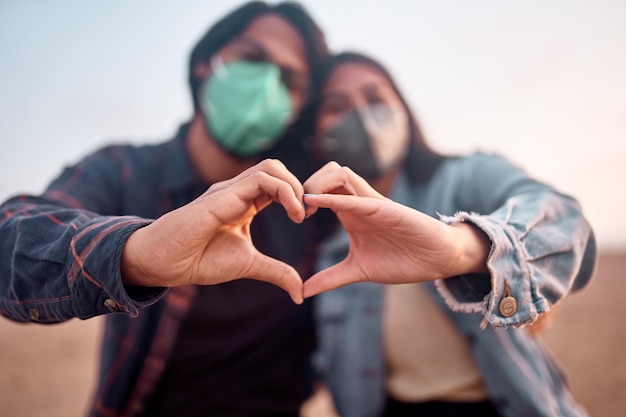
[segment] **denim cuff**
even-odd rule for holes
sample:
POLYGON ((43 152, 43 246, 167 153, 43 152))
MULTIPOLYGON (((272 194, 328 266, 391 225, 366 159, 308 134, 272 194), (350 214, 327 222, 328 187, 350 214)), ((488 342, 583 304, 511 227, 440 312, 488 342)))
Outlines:
POLYGON ((520 326, 530 323, 550 308, 547 302, 531 299, 533 293, 530 267, 526 251, 514 228, 495 216, 485 216, 474 213, 459 212, 452 216, 440 216, 441 221, 447 224, 459 222, 468 222, 482 230, 491 241, 491 247, 487 260, 488 274, 469 274, 435 281, 437 289, 453 311, 482 313, 488 323, 497 327, 520 326))

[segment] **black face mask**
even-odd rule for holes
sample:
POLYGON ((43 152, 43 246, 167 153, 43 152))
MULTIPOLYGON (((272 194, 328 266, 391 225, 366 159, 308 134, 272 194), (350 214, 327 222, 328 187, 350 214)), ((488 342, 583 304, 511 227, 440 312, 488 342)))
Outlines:
POLYGON ((404 111, 385 105, 374 105, 355 109, 347 113, 328 131, 318 136, 315 141, 317 156, 326 161, 333 160, 342 165, 348 166, 356 173, 367 180, 376 180, 398 166, 408 151, 409 136, 408 121, 404 111))

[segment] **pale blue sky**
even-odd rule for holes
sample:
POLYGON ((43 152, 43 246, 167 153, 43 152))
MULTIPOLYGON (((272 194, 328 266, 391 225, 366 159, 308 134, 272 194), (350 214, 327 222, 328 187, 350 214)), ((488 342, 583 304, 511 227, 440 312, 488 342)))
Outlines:
MULTIPOLYGON (((443 152, 466 152, 477 149, 503 153, 530 173, 579 198, 597 234, 600 245, 605 249, 626 248, 626 198, 623 191, 626 174, 626 4, 621 0, 445 0, 441 1, 423 0, 312 0, 303 2, 325 32, 333 49, 353 48, 376 56, 390 68, 420 119, 431 144, 443 152)), ((191 114, 186 83, 187 53, 209 25, 240 2, 211 0, 159 1, 0 0, 0 136, 4 147, 0 154, 0 201, 17 192, 39 192, 65 165, 76 161, 86 153, 110 141, 153 142, 168 138, 191 114)))

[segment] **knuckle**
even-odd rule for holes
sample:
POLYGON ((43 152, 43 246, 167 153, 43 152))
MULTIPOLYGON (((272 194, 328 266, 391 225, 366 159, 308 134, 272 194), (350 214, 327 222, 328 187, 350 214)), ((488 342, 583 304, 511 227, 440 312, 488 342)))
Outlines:
POLYGON ((257 183, 265 180, 270 176, 267 172, 263 171, 255 171, 255 172, 251 174, 247 179, 257 183))
POLYGON ((266 159, 261 162, 263 170, 267 170, 272 171, 279 170, 284 168, 284 165, 280 160, 276 159, 275 159, 270 158, 266 159))
POLYGON ((354 173, 350 167, 346 166, 342 166, 340 169, 340 176, 343 183, 346 184, 353 178, 355 174, 354 173))
POLYGON ((209 187, 205 192, 204 194, 209 194, 213 193, 217 190, 221 188, 223 185, 222 181, 217 183, 214 183, 211 185, 209 187))
POLYGON ((341 166, 340 171, 341 169, 342 174, 347 177, 353 174, 354 173, 350 167, 346 166, 341 166))

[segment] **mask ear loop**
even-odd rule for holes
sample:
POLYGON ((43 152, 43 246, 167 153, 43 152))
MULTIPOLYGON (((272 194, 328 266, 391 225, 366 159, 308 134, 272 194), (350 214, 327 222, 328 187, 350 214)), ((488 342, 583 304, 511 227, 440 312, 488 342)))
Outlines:
POLYGON ((381 130, 383 130, 385 126, 390 123, 397 125, 404 123, 408 123, 408 118, 404 110, 394 106, 381 105, 370 106, 369 105, 361 106, 356 109, 363 122, 370 134, 379 134, 381 130), (386 118, 388 120, 381 120, 381 118, 374 115, 374 107, 377 106, 388 108, 389 112, 386 118))
POLYGON ((357 108, 358 113, 367 132, 373 142, 371 145, 373 151, 376 155, 376 160, 379 165, 379 169, 384 170, 400 161, 399 153, 391 158, 389 152, 392 149, 388 147, 396 143, 400 135, 408 137, 409 133, 408 128, 408 118, 405 112, 396 107, 386 105, 372 105, 374 106, 364 106, 357 108), (386 133, 391 133, 393 142, 389 143, 386 138, 381 137, 386 133), (376 115, 373 113, 377 110, 383 110, 387 113, 383 116, 380 114, 376 115), (383 148, 380 147, 382 140, 385 144, 383 148), (381 107, 376 109, 376 106, 381 107))
MULTIPOLYGON (((208 82, 210 77, 214 75, 218 78, 222 80, 228 76, 228 72, 221 57, 219 55, 215 55, 210 59, 209 64, 211 72, 205 80, 202 89, 202 95, 206 94, 204 90, 208 88, 208 82)), ((201 100, 200 106, 201 110, 206 114, 212 112, 213 103, 209 102, 205 103, 201 100)))
POLYGON ((357 107, 356 110, 359 116, 369 135, 378 135, 382 127, 380 121, 376 119, 372 113, 371 106, 366 105, 357 107))
POLYGON ((215 55, 210 61, 210 66, 214 75, 221 79, 227 77, 228 73, 225 67, 224 63, 222 59, 219 55, 215 55))

